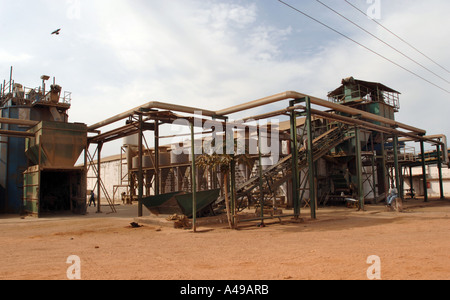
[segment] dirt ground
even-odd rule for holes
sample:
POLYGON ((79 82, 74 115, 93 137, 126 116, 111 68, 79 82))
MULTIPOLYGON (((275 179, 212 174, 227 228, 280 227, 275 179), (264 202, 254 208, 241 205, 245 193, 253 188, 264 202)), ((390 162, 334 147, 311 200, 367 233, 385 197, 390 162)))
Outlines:
POLYGON ((67 280, 66 271, 72 265, 67 263, 67 257, 77 255, 81 261, 81 280, 145 279, 150 280, 338 280, 367 280, 367 270, 374 264, 368 261, 369 256, 375 255, 380 258, 381 278, 385 280, 424 280, 450 279, 450 200, 431 200, 430 204, 419 200, 409 200, 405 205, 405 213, 388 212, 384 206, 366 206, 366 211, 359 211, 342 207, 319 208, 316 221, 309 218, 309 209, 302 209, 303 223, 296 223, 287 218, 281 223, 277 220, 266 222, 267 226, 261 229, 254 223, 242 223, 239 230, 229 230, 223 225, 211 225, 200 227, 197 233, 187 230, 164 227, 149 224, 139 228, 131 228, 130 224, 137 214, 136 206, 118 206, 118 214, 107 214, 109 207, 103 207, 104 214, 96 214, 91 207, 87 216, 63 216, 38 219, 27 217, 23 219, 16 216, 0 216, 0 279, 41 280, 67 280))

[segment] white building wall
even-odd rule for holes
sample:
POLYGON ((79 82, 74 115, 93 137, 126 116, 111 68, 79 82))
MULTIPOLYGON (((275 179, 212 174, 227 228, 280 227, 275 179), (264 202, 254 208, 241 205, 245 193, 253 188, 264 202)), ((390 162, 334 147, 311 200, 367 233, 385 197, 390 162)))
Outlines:
MULTIPOLYGON (((126 164, 122 166, 122 172, 121 169, 121 159, 110 159, 106 158, 101 164, 100 172, 102 181, 109 196, 112 201, 114 196, 115 203, 121 203, 121 198, 120 194, 123 192, 126 192, 126 188, 119 188, 114 195, 114 185, 122 185, 121 178, 122 176, 126 176, 127 172, 127 166, 126 164)), ((94 189, 94 193, 97 194, 96 177, 93 168, 91 167, 88 173, 87 183, 87 187, 88 191, 94 189)), ((104 199, 103 190, 101 194, 102 199, 104 199)))
MULTIPOLYGON (((430 185, 430 188, 428 190, 428 197, 440 197, 440 193, 439 172, 437 165, 426 165, 427 175, 427 181, 430 185)), ((422 174, 422 167, 416 167, 412 169, 413 181, 413 185, 416 195, 420 196, 424 195, 423 189, 422 174)), ((443 165, 442 170, 444 197, 450 197, 450 169, 445 165, 443 165)), ((405 189, 410 189, 410 179, 408 174, 404 179, 404 183, 405 189)))

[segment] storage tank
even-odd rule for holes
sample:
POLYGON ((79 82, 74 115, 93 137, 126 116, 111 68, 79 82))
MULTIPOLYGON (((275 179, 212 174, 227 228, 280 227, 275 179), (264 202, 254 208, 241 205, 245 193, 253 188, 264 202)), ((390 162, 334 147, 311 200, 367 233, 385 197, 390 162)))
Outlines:
MULTIPOLYGON (((155 158, 154 154, 152 155, 144 155, 142 158, 142 167, 145 168, 155 168, 154 164, 155 158)), ((161 167, 170 165, 170 161, 171 157, 169 152, 163 152, 159 154, 159 166, 161 167)), ((132 160, 132 169, 137 169, 139 166, 139 156, 135 156, 132 160)))

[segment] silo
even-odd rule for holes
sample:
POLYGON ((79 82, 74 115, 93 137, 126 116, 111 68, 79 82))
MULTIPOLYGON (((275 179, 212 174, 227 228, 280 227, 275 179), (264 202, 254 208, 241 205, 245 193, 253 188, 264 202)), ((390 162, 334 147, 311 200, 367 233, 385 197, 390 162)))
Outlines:
MULTIPOLYGON (((53 85, 49 92, 45 90, 45 81, 49 79, 49 76, 42 76, 42 85, 36 88, 29 88, 14 82, 11 69, 9 81, 3 81, 0 90, 0 114, 1 118, 15 119, 27 121, 55 121, 65 123, 69 122, 67 112, 70 108, 71 104, 70 93, 65 92, 63 97, 61 97, 61 87, 53 85)), ((6 213, 17 214, 22 212, 23 206, 23 179, 22 175, 28 166, 28 160, 25 154, 25 138, 6 135, 0 136, 0 213, 6 213)), ((1 123, 1 130, 11 131, 24 132, 30 129, 30 125, 19 125, 7 124, 1 123)))

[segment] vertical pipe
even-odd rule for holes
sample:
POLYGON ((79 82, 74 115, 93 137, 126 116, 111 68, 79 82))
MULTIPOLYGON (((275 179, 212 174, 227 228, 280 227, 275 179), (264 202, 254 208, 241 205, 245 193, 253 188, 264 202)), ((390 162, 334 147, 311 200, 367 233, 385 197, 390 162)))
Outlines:
POLYGON ((98 175, 97 182, 97 213, 101 213, 101 152, 103 145, 104 144, 100 142, 97 146, 97 177, 98 175))
POLYGON ((143 205, 142 201, 143 197, 143 143, 143 119, 142 114, 139 114, 139 120, 138 147, 138 217, 142 217, 143 215, 143 205))
POLYGON ((195 152, 195 140, 194 125, 194 121, 190 124, 191 134, 191 156, 192 162, 191 166, 192 180, 191 178, 192 186, 192 194, 193 224, 193 231, 196 232, 197 228, 196 220, 197 216, 197 196, 196 192, 197 188, 196 183, 196 173, 195 152))
POLYGON ((372 188, 374 200, 373 199, 373 204, 376 204, 377 194, 377 189, 376 189, 378 178, 377 180, 376 171, 376 158, 374 144, 373 137, 374 139, 374 134, 372 131, 371 136, 371 148, 373 156, 372 157, 372 173, 373 183, 372 188))
POLYGON ((234 159, 231 162, 231 187, 230 191, 231 199, 231 216, 232 224, 233 228, 236 228, 236 173, 236 163, 234 159))
POLYGON ((384 189, 384 191, 382 191, 384 195, 385 200, 387 201, 387 196, 389 187, 388 186, 387 176, 386 171, 386 159, 385 142, 385 138, 383 133, 381 133, 381 162, 382 166, 381 167, 383 183, 382 185, 384 189))
POLYGON ((410 177, 410 190, 411 198, 415 198, 413 196, 414 191, 413 193, 414 190, 413 185, 413 181, 412 166, 409 167, 410 177))
POLYGON ((155 120, 154 140, 155 146, 155 180, 154 187, 155 195, 159 195, 160 193, 160 187, 161 181, 159 161, 160 161, 159 144, 159 120, 155 120))
POLYGON ((305 97, 306 111, 306 118, 307 140, 307 157, 309 173, 309 188, 310 196, 311 218, 316 220, 316 202, 315 183, 315 179, 313 151, 313 134, 312 129, 311 106, 311 102, 309 97, 305 97))
POLYGON ((428 202, 428 192, 427 181, 426 166, 425 157, 424 146, 424 142, 422 139, 420 142, 421 153, 422 167, 423 186, 424 194, 424 201, 427 202, 428 202))
POLYGON ((260 199, 260 212, 261 220, 260 227, 264 227, 264 208, 265 202, 264 204, 263 184, 263 179, 262 160, 262 151, 261 153, 262 147, 262 135, 261 130, 258 129, 259 134, 258 137, 258 143, 259 163, 259 179, 260 199))
POLYGON ((393 141, 394 161, 395 181, 395 186, 398 192, 398 196, 401 198, 403 198, 403 193, 401 192, 400 177, 401 170, 399 166, 398 153, 398 137, 399 136, 395 135, 393 137, 393 141))
POLYGON ((13 92, 12 91, 12 82, 13 72, 13 68, 11 65, 10 72, 10 76, 9 89, 9 93, 13 92))
MULTIPOLYGON (((292 180, 291 191, 295 218, 298 219, 300 215, 299 194, 299 179, 298 156, 298 151, 297 128, 297 121, 296 123, 297 114, 295 111, 291 111, 290 118, 290 127, 291 143, 292 167, 292 180)), ((291 107, 293 104, 291 102, 291 107)))
POLYGON ((363 181, 362 166, 361 145, 361 139, 360 134, 361 136, 360 128, 357 126, 355 126, 355 148, 356 170, 358 183, 357 185, 358 193, 360 210, 364 210, 364 200, 363 181))
POLYGON ((445 198, 444 194, 443 183, 442 166, 441 153, 439 144, 436 145, 437 149, 437 160, 439 176, 440 194, 440 198, 443 199, 445 198))

